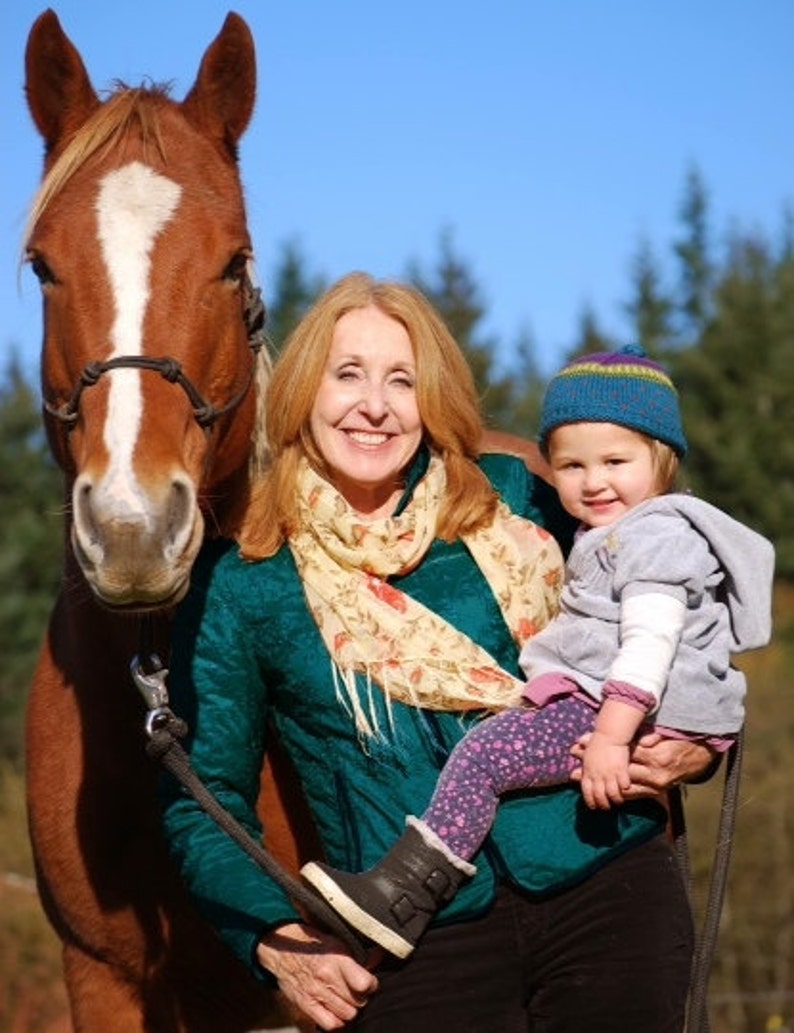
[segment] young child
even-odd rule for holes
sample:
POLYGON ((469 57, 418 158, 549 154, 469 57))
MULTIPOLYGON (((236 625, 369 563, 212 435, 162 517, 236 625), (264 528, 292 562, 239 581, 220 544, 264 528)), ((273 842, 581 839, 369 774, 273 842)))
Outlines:
POLYGON ((577 765, 570 748, 585 737, 580 788, 588 807, 606 808, 620 803, 629 785, 630 744, 645 731, 706 741, 717 750, 726 750, 744 722, 745 678, 730 663, 730 654, 765 646, 771 634, 771 593, 774 553, 770 542, 712 506, 689 495, 670 493, 686 445, 675 387, 664 370, 635 345, 620 352, 592 354, 568 364, 548 385, 541 416, 540 445, 551 466, 553 483, 566 510, 582 523, 567 563, 559 616, 524 646, 519 660, 527 677, 526 706, 503 711, 476 724, 450 755, 423 818, 407 817, 407 830, 380 864, 364 874, 347 874, 317 862, 303 866, 302 875, 348 923, 397 957, 408 956, 435 912, 475 870, 470 863, 490 829, 501 793, 566 782, 577 765))

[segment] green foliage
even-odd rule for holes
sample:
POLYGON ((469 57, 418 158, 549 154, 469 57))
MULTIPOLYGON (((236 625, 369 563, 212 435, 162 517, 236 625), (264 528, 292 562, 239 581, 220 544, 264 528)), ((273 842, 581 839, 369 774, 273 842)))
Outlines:
POLYGON ((24 700, 48 614, 59 583, 62 531, 60 477, 50 459, 42 429, 40 412, 32 388, 26 382, 17 363, 12 360, 5 373, 5 382, 0 385, 0 494, 4 501, 4 517, 0 542, 0 582, 4 587, 0 602, 0 755, 19 764, 21 756, 21 729, 24 700))
POLYGON ((566 361, 582 355, 612 350, 618 345, 603 333, 599 326, 595 311, 587 304, 580 313, 577 340, 573 347, 567 352, 566 361))
POLYGON ((713 312, 701 334, 697 345, 671 354, 668 359, 679 389, 691 451, 686 466, 693 490, 764 533, 776 543, 778 573, 794 577, 794 442, 790 430, 790 415, 794 410, 794 263, 791 258, 775 259, 765 241, 736 236, 731 242, 728 260, 716 283, 710 303, 713 312))
POLYGON ((545 386, 545 380, 539 368, 536 356, 536 350, 532 338, 525 334, 519 338, 513 350, 515 357, 512 374, 506 381, 510 392, 504 408, 492 422, 494 426, 533 439, 540 420, 540 413, 545 386))
POLYGON ((642 244, 634 264, 631 301, 625 306, 634 323, 636 336, 651 354, 667 363, 678 387, 690 449, 685 465, 686 480, 695 492, 767 535, 776 545, 778 575, 794 578, 794 443, 790 430, 790 415, 794 410, 794 215, 786 213, 778 248, 759 234, 731 233, 722 261, 712 254, 707 193, 696 170, 688 177, 681 211, 682 233, 673 250, 680 271, 674 291, 664 290, 659 266, 647 243, 642 244))
POLYGON ((282 247, 272 289, 268 292, 269 302, 267 308, 267 332, 274 354, 279 354, 288 336, 324 288, 324 281, 322 277, 307 274, 303 257, 296 243, 287 243, 282 247))
POLYGON ((429 274, 423 271, 416 262, 409 265, 408 277, 432 302, 468 358, 481 398, 486 417, 499 412, 507 397, 507 388, 495 375, 495 340, 480 337, 479 327, 485 311, 480 292, 468 264, 455 252, 451 233, 446 231, 441 234, 438 262, 429 274))
POLYGON ((680 263, 680 296, 679 305, 683 327, 695 336, 702 330, 710 313, 710 302, 714 273, 710 249, 710 235, 708 221, 708 195, 699 171, 694 168, 688 174, 680 212, 683 234, 674 247, 680 263))
POLYGON ((650 354, 658 354, 668 346, 673 334, 672 324, 674 308, 672 300, 665 294, 662 288, 660 270, 650 245, 647 241, 642 241, 634 260, 632 270, 632 283, 635 297, 625 307, 635 327, 635 339, 641 341, 650 354))
POLYGON ((518 341, 515 351, 518 359, 508 374, 498 374, 496 366, 497 340, 482 335, 480 326, 486 313, 481 294, 468 264, 455 250, 451 233, 444 230, 440 236, 438 262, 429 274, 423 271, 416 262, 408 264, 408 279, 427 296, 439 312, 468 359, 480 396, 484 418, 487 425, 532 436, 537 425, 543 382, 538 371, 531 339, 526 335, 518 341))

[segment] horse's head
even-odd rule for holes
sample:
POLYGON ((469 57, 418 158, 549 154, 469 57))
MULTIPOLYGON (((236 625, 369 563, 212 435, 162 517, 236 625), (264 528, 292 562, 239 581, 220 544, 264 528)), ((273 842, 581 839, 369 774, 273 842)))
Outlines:
POLYGON ((44 313, 42 387, 50 443, 71 488, 72 542, 75 555, 94 593, 109 606, 140 608, 165 605, 181 598, 203 535, 205 515, 220 523, 244 483, 256 415, 260 364, 251 346, 261 322, 247 270, 252 259, 235 148, 250 119, 255 95, 255 55, 246 22, 231 13, 204 56, 195 83, 181 104, 169 98, 164 89, 120 89, 102 103, 91 85, 82 60, 50 10, 32 25, 26 53, 26 90, 31 114, 45 142, 44 180, 32 210, 26 247, 28 260, 41 283, 44 313))

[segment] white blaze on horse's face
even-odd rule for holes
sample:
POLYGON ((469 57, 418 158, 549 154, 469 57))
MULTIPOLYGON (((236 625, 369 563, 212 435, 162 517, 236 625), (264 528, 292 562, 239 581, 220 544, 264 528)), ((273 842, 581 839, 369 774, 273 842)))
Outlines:
MULTIPOLYGON (((112 351, 109 357, 142 355, 143 323, 150 294, 150 256, 155 239, 172 217, 179 203, 181 187, 138 161, 106 174, 101 183, 96 206, 100 245, 113 293, 115 316, 111 332, 112 351)), ((132 462, 142 411, 141 371, 129 369, 111 370, 107 417, 104 430, 104 439, 111 461, 101 489, 108 514, 122 518, 127 510, 131 515, 146 514, 145 494, 137 483, 132 462)))
MULTIPOLYGON (((77 476, 73 489, 72 542, 81 568, 99 596, 115 605, 146 605, 149 597, 155 602, 180 596, 186 584, 185 557, 192 555, 204 525, 197 506, 195 486, 185 470, 175 470, 157 494, 141 481, 133 461, 143 425, 144 400, 141 376, 148 375, 137 369, 122 368, 108 371, 108 398, 102 438, 108 457, 107 468, 100 477, 86 470, 77 476)), ((95 206, 100 250, 111 291, 113 311, 107 359, 144 355, 144 325, 152 291, 151 276, 152 254, 156 241, 174 217, 182 195, 181 186, 137 160, 105 174, 99 183, 95 206)))

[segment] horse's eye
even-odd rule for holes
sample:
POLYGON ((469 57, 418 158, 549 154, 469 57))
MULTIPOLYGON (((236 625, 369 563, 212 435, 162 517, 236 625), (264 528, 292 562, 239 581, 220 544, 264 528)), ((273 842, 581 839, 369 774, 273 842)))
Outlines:
POLYGON ((238 252, 232 258, 227 265, 224 271, 223 278, 227 280, 238 282, 242 281, 246 273, 249 260, 251 256, 246 252, 238 252))
POLYGON ((52 271, 40 254, 32 254, 29 258, 31 269, 38 279, 41 285, 44 286, 55 282, 55 277, 52 271))

